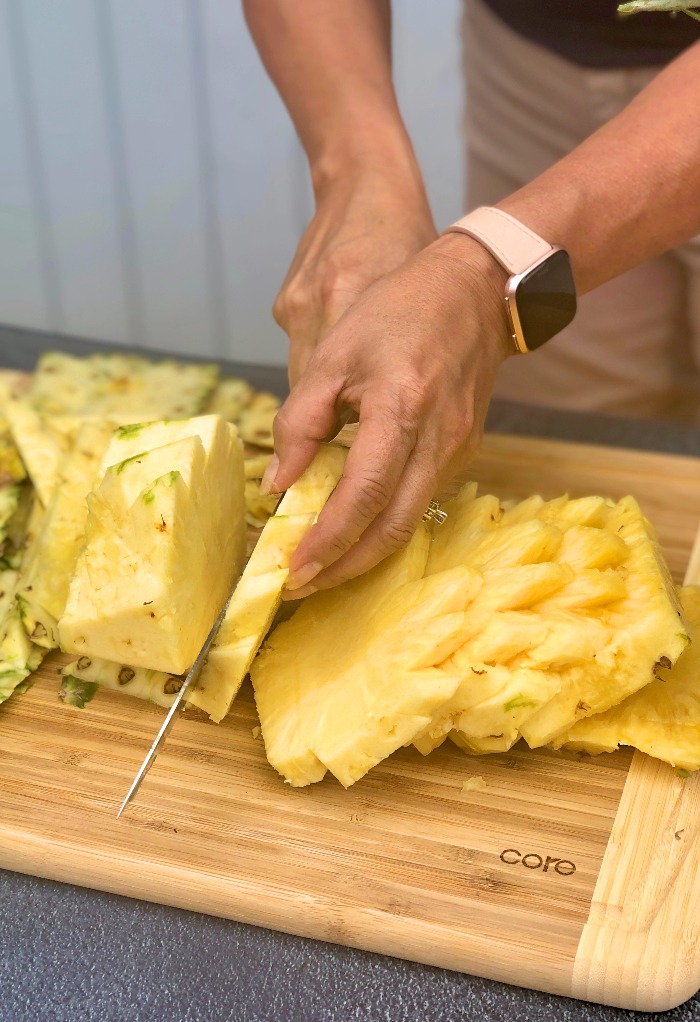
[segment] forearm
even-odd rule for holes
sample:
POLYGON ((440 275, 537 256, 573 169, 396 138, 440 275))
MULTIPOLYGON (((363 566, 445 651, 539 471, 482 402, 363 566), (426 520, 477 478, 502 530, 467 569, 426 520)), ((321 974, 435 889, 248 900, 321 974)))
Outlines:
POLYGON ((243 0, 247 22, 262 59, 291 116, 308 157, 316 191, 356 167, 393 166, 419 177, 413 152, 399 112, 391 76, 390 0, 243 0))
POLYGON ((580 294, 700 233, 700 117, 697 110, 700 93, 700 43, 666 68, 621 113, 537 179, 498 204, 543 236, 568 248, 580 294))

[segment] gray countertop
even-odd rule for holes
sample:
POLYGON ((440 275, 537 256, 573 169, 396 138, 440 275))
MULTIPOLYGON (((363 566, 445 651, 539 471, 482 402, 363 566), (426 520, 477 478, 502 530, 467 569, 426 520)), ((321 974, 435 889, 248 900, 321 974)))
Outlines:
MULTIPOLYGON (((210 917, 0 870, 0 1022, 239 1022, 461 1022, 467 1020, 534 1022, 618 1022, 623 1019, 700 1022, 700 997, 670 1012, 654 1015, 602 1007, 210 917)), ((494 431, 532 434, 638 448, 700 455, 700 430, 673 425, 541 410, 503 402, 493 402, 488 427, 494 431)), ((30 369, 41 351, 52 347, 83 354, 97 347, 90 342, 0 327, 0 365, 30 369)), ((246 375, 258 386, 284 393, 284 371, 230 364, 226 368, 246 375)))

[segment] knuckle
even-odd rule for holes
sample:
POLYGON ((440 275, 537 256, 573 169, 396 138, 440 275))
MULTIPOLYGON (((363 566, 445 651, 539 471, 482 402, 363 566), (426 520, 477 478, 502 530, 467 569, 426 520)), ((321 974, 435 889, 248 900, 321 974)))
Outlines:
POLYGON ((353 502, 353 509, 357 516, 366 519, 371 519, 385 506, 388 501, 390 494, 385 478, 377 471, 366 470, 356 481, 356 491, 353 502))
POLYGON ((276 300, 273 307, 273 314, 279 325, 284 326, 288 325, 297 326, 307 321, 311 315, 313 302, 311 291, 303 281, 294 280, 281 291, 276 300))
POLYGON ((415 530, 415 525, 403 519, 395 518, 389 518, 383 523, 381 531, 381 537, 383 549, 391 551, 404 547, 411 539, 415 530))

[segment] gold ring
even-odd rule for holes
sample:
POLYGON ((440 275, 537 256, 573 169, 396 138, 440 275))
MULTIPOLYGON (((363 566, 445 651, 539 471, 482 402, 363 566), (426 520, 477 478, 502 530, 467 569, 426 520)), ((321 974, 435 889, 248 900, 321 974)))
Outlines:
POLYGON ((432 499, 423 515, 423 521, 434 521, 438 526, 444 523, 448 516, 447 512, 442 509, 440 503, 436 500, 432 499))

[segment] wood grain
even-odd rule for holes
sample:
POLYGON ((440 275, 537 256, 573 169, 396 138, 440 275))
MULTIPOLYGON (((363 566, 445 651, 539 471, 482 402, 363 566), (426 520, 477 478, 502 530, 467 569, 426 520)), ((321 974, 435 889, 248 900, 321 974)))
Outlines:
MULTIPOLYGON (((115 814, 164 712, 114 692, 103 692, 83 711, 58 704, 57 656, 44 664, 32 689, 0 708, 0 866, 469 972, 517 984, 634 1007, 665 1007, 697 983, 698 808, 695 780, 681 782, 669 769, 628 750, 597 758, 517 748, 504 755, 470 758, 449 743, 424 760, 414 749, 398 752, 347 792, 331 779, 305 789, 289 789, 266 762, 249 687, 245 686, 228 719, 218 727, 191 709, 182 716, 131 808, 118 822, 115 814), (476 775, 485 779, 484 790, 463 790, 464 781, 476 775), (666 971, 675 953, 673 977, 666 971)), ((545 441, 490 437, 485 442, 474 471, 485 487, 504 496, 587 492, 634 493, 655 522, 680 577, 700 515, 700 476, 692 459, 638 454, 545 441)))

